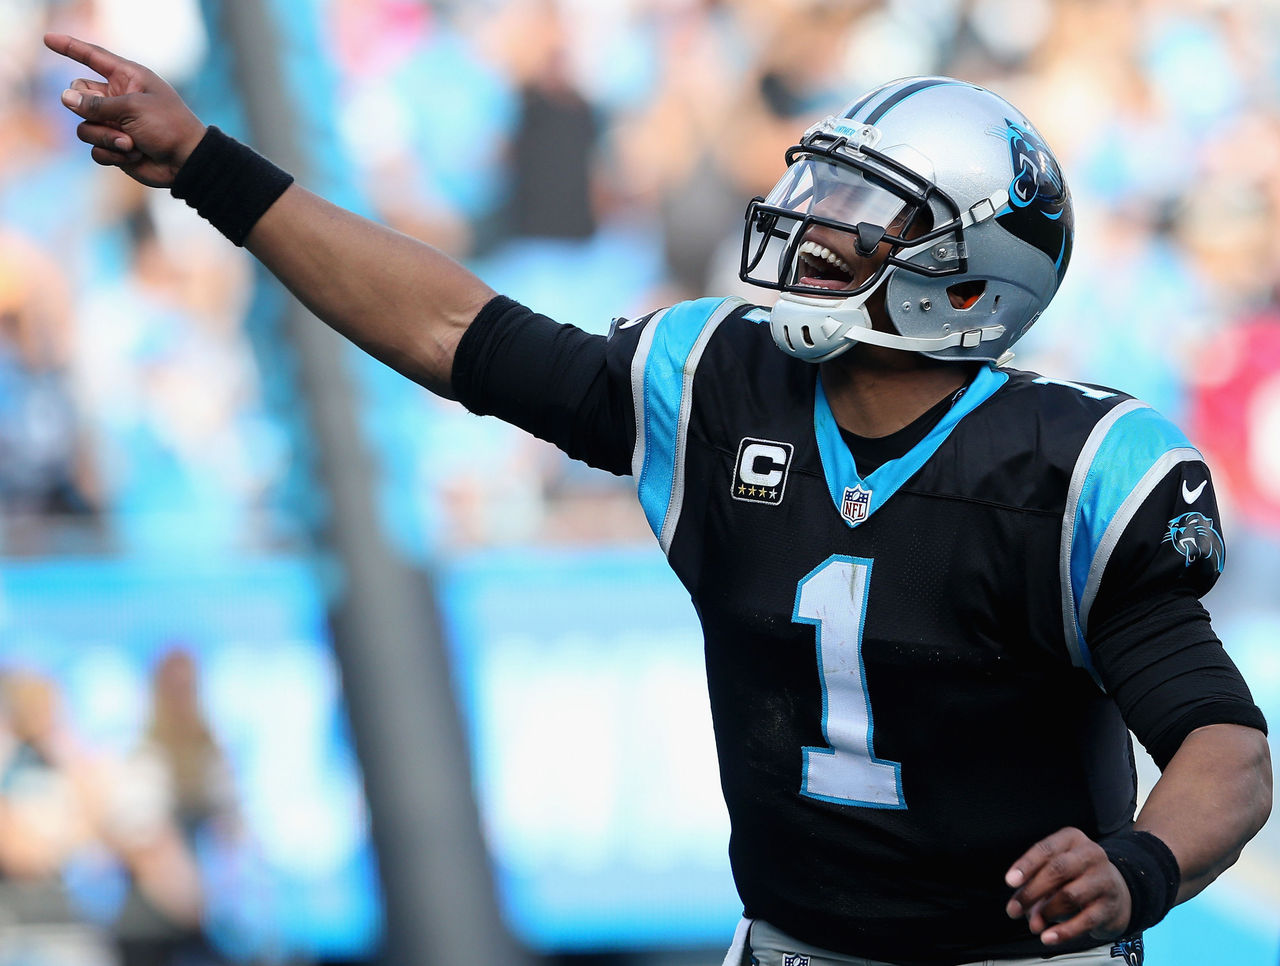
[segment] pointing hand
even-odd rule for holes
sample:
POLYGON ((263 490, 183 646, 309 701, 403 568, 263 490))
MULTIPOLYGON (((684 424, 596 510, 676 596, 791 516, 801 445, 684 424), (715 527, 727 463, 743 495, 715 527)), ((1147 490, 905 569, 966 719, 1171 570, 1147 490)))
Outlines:
POLYGON ((149 69, 97 46, 63 34, 45 34, 44 41, 48 48, 90 68, 105 80, 77 78, 62 95, 62 104, 83 119, 77 128, 78 139, 92 146, 91 157, 99 164, 118 167, 135 180, 152 187, 169 187, 178 171, 204 135, 205 127, 171 86, 149 69))

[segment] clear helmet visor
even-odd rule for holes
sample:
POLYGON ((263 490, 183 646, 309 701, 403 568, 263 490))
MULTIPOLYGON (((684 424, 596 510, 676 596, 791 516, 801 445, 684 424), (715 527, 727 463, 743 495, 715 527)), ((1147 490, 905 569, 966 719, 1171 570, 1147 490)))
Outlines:
POLYGON ((881 276, 885 249, 879 246, 882 239, 896 246, 916 219, 916 202, 889 188, 888 183, 851 166, 816 157, 804 157, 791 164, 770 193, 749 212, 743 255, 742 278, 751 282, 790 291, 828 294, 834 291, 860 292, 881 276))
POLYGON ((764 201, 764 205, 851 226, 862 222, 887 228, 902 217, 908 205, 906 201, 886 188, 873 183, 861 172, 844 165, 816 158, 805 158, 791 165, 764 201))

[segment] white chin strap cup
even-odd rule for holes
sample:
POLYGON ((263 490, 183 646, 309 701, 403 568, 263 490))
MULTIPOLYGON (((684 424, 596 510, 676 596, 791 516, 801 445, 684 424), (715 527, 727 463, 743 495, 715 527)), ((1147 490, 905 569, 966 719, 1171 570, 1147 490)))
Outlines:
POLYGON ((870 292, 836 302, 830 298, 802 296, 791 293, 781 295, 771 311, 770 326, 775 343, 785 352, 804 361, 815 362, 825 361, 847 350, 851 344, 847 332, 854 328, 870 328, 871 321, 864 304, 870 292))

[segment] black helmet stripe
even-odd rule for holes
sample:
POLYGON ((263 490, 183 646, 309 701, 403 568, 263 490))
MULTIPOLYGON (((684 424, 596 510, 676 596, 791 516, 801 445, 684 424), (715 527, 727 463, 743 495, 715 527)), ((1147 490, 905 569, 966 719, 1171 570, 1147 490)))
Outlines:
POLYGON ((872 90, 865 94, 849 107, 843 116, 848 119, 854 119, 857 113, 861 110, 883 90, 883 87, 872 90))
POLYGON ((915 82, 904 87, 892 94, 878 105, 866 119, 864 123, 874 125, 887 113, 907 98, 923 90, 937 86, 956 85, 958 81, 938 78, 927 78, 915 82))

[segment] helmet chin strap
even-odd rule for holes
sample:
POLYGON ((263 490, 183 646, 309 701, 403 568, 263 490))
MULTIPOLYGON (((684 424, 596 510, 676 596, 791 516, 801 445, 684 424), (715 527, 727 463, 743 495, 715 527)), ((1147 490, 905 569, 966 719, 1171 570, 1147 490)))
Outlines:
POLYGON ((931 338, 910 337, 884 332, 871 328, 868 320, 868 324, 848 326, 842 334, 842 338, 854 342, 862 342, 884 347, 921 352, 932 352, 957 346, 972 348, 979 346, 982 342, 1000 338, 1005 332, 1004 325, 995 325, 952 332, 944 336, 931 338))
POLYGON ((1002 324, 955 331, 938 337, 911 337, 875 329, 865 303, 883 283, 883 279, 866 292, 838 301, 825 297, 782 293, 771 312, 771 328, 775 341, 785 352, 812 362, 826 361, 847 350, 854 343, 861 342, 888 348, 919 352, 935 352, 953 347, 975 348, 983 342, 1000 338, 1006 330, 1002 324))

